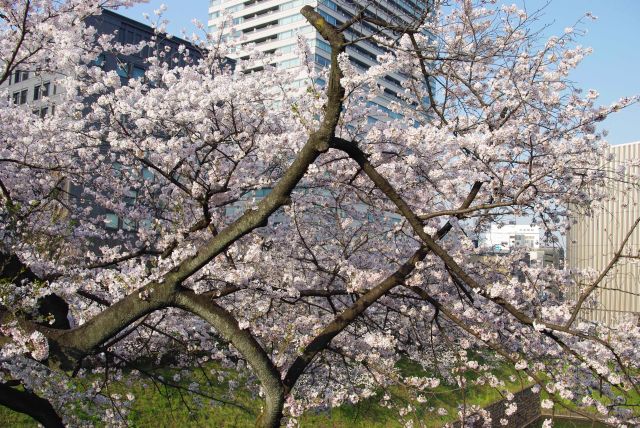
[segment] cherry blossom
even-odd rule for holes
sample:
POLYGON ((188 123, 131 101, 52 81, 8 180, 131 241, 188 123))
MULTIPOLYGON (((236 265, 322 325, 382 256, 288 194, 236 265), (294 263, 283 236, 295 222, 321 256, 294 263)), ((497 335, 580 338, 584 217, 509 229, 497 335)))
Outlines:
MULTIPOLYGON (((618 425, 639 423, 628 399, 639 393, 640 329, 637 319, 621 317, 614 326, 584 321, 580 309, 591 304, 603 274, 525 265, 521 250, 499 257, 485 254, 473 241, 493 224, 503 224, 517 215, 544 229, 546 243, 555 246, 575 213, 585 214, 611 196, 601 187, 608 173, 603 155, 607 143, 596 124, 637 99, 628 97, 608 106, 597 106, 597 91, 574 88, 569 75, 591 51, 576 43, 581 31, 571 30, 542 41, 535 30, 541 14, 481 1, 453 1, 451 7, 434 8, 402 28, 363 12, 341 27, 334 27, 308 6, 300 11, 332 47, 331 67, 321 71, 312 68, 308 47, 300 40, 301 69, 278 70, 269 55, 255 53, 231 66, 225 60, 241 43, 217 35, 195 36, 190 47, 166 51, 161 9, 154 38, 131 47, 86 25, 86 17, 100 13, 100 6, 126 6, 130 1, 0 1, 0 84, 17 69, 54 74, 60 88, 55 114, 40 118, 0 94, 0 268, 0 381, 41 411, 40 423, 83 425, 82 415, 102 419, 107 426, 124 424, 134 394, 114 393, 109 387, 126 376, 154 381, 210 402, 229 405, 240 384, 263 402, 258 426, 293 425, 304 412, 373 398, 396 411, 401 423, 417 425, 416 414, 442 388, 494 387, 509 398, 504 421, 518 411, 495 367, 510 365, 544 397, 543 408, 572 404, 574 411, 618 425), (144 78, 125 79, 96 65, 98 54, 129 56, 149 48, 144 78), (380 30, 365 39, 379 50, 378 65, 362 73, 347 60, 356 32, 371 26, 380 30), (403 76, 402 89, 386 113, 370 103, 382 90, 378 82, 390 73, 403 76), (193 367, 206 367, 209 376, 230 389, 224 397, 215 396, 193 374, 193 367), (386 392, 397 385, 407 389, 409 401, 399 402, 386 392), (161 375, 140 361, 173 369, 171 376, 161 375), (410 376, 401 367, 408 362, 417 366, 410 376), (194 60, 188 49, 202 50, 202 59, 194 60), (119 228, 106 227, 115 216, 119 228)), ((434 406, 429 412, 440 416, 455 413, 464 421, 490 419, 487 411, 464 403, 454 413, 434 406)))

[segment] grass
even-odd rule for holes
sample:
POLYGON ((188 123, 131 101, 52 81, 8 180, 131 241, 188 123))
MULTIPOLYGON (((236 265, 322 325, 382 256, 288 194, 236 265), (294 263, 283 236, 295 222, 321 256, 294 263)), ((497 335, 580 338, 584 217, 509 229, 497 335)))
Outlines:
MULTIPOLYGON (((248 410, 193 396, 148 380, 134 382, 129 386, 125 386, 125 381, 114 384, 112 392, 132 392, 136 397, 128 415, 129 426, 142 428, 223 427, 253 427, 261 404, 247 389, 239 387, 233 400, 248 410)), ((416 410, 405 417, 430 427, 438 427, 457 418, 458 405, 465 400, 467 404, 486 406, 503 398, 496 389, 486 386, 472 386, 467 387, 465 392, 454 386, 442 384, 426 395, 427 401, 421 404, 414 401, 408 388, 400 385, 390 388, 387 392, 395 402, 411 403, 416 410), (426 410, 431 407, 447 409, 449 415, 439 416, 426 410)), ((309 411, 297 420, 301 427, 364 428, 392 428, 405 426, 403 422, 398 420, 397 411, 389 409, 379 404, 380 396, 375 396, 353 404, 348 404, 322 411, 309 411)), ((0 407, 0 427, 33 427, 38 426, 28 417, 0 407)), ((405 375, 418 376, 427 374, 417 365, 403 360, 399 367, 405 375)), ((497 368, 493 373, 500 379, 507 379, 517 373, 505 365, 497 368)), ((217 397, 225 397, 227 389, 225 384, 213 384, 208 392, 217 397)), ((525 384, 517 382, 507 382, 507 390, 514 392, 522 388, 525 384)), ((469 372, 466 376, 471 383, 478 376, 469 372)), ((194 371, 195 376, 203 380, 198 371, 194 371)), ((170 378, 172 372, 166 371, 166 378, 170 378)), ((237 380, 236 375, 232 375, 230 380, 237 380)))

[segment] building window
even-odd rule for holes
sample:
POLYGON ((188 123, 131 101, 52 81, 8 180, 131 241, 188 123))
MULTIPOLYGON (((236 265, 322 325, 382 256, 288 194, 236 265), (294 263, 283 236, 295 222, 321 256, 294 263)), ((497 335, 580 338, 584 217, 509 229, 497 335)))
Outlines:
POLYGON ((117 215, 112 213, 108 213, 110 214, 106 214, 104 222, 107 229, 118 229, 119 225, 119 219, 117 215))
POLYGON ((145 69, 139 66, 133 65, 131 68, 130 73, 130 77, 135 78, 133 79, 145 77, 144 76, 145 72, 145 69))
POLYGON ((337 11, 337 6, 333 1, 329 0, 321 0, 320 2, 324 5, 333 10, 337 11))
POLYGON ((104 222, 106 228, 110 230, 117 230, 121 228, 126 231, 136 231, 138 228, 138 224, 133 220, 119 217, 116 213, 109 213, 105 215, 104 222))
POLYGON ((50 84, 51 83, 47 82, 40 85, 36 85, 34 88, 33 100, 35 101, 45 97, 49 96, 50 84))
POLYGON ((106 63, 106 55, 103 53, 102 53, 98 55, 98 57, 94 60, 93 61, 93 65, 98 67, 103 68, 106 63))
POLYGON ((39 116, 40 118, 44 118, 50 111, 50 114, 53 114, 54 110, 54 108, 52 105, 50 110, 49 111, 49 107, 44 107, 37 109, 32 110, 32 113, 35 115, 39 116))
POLYGON ((271 191, 273 189, 269 188, 263 188, 255 191, 255 197, 259 198, 263 198, 267 196, 271 191))
POLYGON ((13 93, 13 100, 14 104, 17 104, 22 105, 27 103, 27 100, 28 90, 26 89, 23 90, 18 92, 13 93))
POLYGON ((315 43, 318 48, 326 52, 331 53, 331 46, 327 43, 325 41, 316 39, 315 43))
POLYGON ((279 6, 279 10, 286 10, 292 8, 297 8, 305 3, 307 3, 303 0, 295 0, 283 4, 279 6))
POLYGON ((144 77, 145 71, 143 67, 129 63, 119 63, 116 70, 117 74, 121 77, 126 78, 140 78, 144 77))
POLYGON ((291 68, 299 65, 301 63, 300 62, 299 58, 293 58, 295 59, 286 60, 279 63, 278 66, 279 68, 284 69, 291 68))
POLYGON ((300 14, 296 14, 283 18, 279 19, 278 23, 281 25, 285 25, 299 20, 302 19, 302 15, 300 14))
POLYGON ((244 8, 244 3, 242 3, 228 8, 226 8, 226 12, 228 13, 232 13, 240 10, 244 8))
POLYGON ((142 169, 142 176, 144 180, 148 181, 152 181, 154 178, 154 174, 149 168, 145 167, 143 168, 142 169))
POLYGON ((278 48, 277 51, 279 53, 286 53, 293 52, 296 46, 296 45, 291 44, 293 45, 288 45, 278 48))
POLYGON ((22 71, 16 70, 14 74, 14 83, 18 83, 21 81, 27 80, 29 77, 29 72, 27 71, 22 71))
POLYGON ((117 74, 121 77, 126 78, 128 77, 128 64, 126 63, 119 63, 117 66, 116 70, 117 74))
MULTIPOLYGON (((138 229, 138 223, 132 219, 121 217, 114 213, 107 213, 104 218, 104 223, 106 228, 112 230, 121 229, 127 231, 134 231, 138 229)), ((136 190, 128 190, 124 196, 124 202, 129 206, 135 205, 138 194, 136 190)), ((125 167, 122 164, 115 163, 113 164, 118 176, 125 167)))
POLYGON ((137 225, 136 222, 130 219, 124 218, 122 222, 122 228, 127 231, 134 231, 137 229, 137 225))
POLYGON ((277 37, 280 40, 292 37, 293 36, 293 32, 294 31, 290 30, 278 34, 277 37))
POLYGON ((331 61, 321 56, 316 54, 315 57, 315 62, 321 66, 326 67, 330 66, 331 62, 331 61))
POLYGON ((124 199, 125 204, 129 206, 131 206, 135 205, 136 200, 137 196, 137 191, 133 190, 130 190, 126 192, 124 199))

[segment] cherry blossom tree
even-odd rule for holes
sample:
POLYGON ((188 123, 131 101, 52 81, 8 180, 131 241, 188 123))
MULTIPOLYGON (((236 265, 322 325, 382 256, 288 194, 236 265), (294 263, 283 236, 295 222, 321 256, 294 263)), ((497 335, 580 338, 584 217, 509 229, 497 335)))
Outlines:
MULTIPOLYGON (((399 418, 411 423, 413 406, 395 403, 384 391, 397 383, 411 388, 419 404, 443 381, 466 387, 466 371, 478 373, 477 382, 502 388, 490 361, 508 363, 547 397, 545 407, 574 405, 579 413, 617 425, 639 423, 632 401, 639 394, 640 328, 633 318, 608 326, 586 322, 578 316, 603 279, 555 268, 525 266, 519 253, 487 258, 472 240, 491 225, 517 214, 544 228, 549 243, 566 230, 571 212, 588 212, 591 204, 607 196, 598 188, 607 175, 601 161, 605 143, 595 124, 636 99, 624 99, 608 107, 596 106, 597 93, 573 88, 568 75, 590 50, 575 44, 576 30, 542 41, 535 29, 541 15, 480 0, 435 4, 409 24, 384 21, 365 9, 339 26, 330 25, 308 5, 301 12, 331 46, 331 67, 318 72, 302 38, 298 47, 304 70, 281 70, 270 66, 274 59, 257 53, 229 68, 224 60, 236 44, 215 34, 193 39, 204 59, 193 62, 184 46, 172 57, 161 45, 162 24, 155 39, 127 47, 85 25, 87 15, 100 14, 100 6, 127 6, 128 1, 1 1, 0 84, 18 69, 56 74, 61 90, 55 114, 40 118, 8 100, 6 88, 0 98, 0 232, 2 236, 0 298, 0 403, 50 426, 81 425, 86 414, 112 425, 124 424, 132 395, 112 394, 107 386, 126 370, 188 393, 222 402, 199 385, 164 379, 138 362, 145 358, 190 369, 212 360, 249 375, 246 380, 264 402, 256 424, 270 427, 294 421, 305 410, 379 396, 382 405, 396 406, 399 418), (126 80, 95 65, 98 54, 124 55, 151 48, 144 78, 126 80), (402 73, 404 90, 386 115, 370 103, 383 89, 376 83, 388 73, 402 73), (348 48, 362 39, 377 46, 379 64, 362 73, 348 61, 348 48), (406 377, 397 365, 403 359, 421 366, 427 375, 406 377), (105 211, 117 216, 123 227, 115 231, 105 227, 105 211), (364 25, 379 30, 368 37, 352 30, 364 25), (302 76, 303 88, 291 85, 302 76)), ((488 416, 477 408, 461 407, 462 421, 488 416)), ((507 416, 517 413, 517 404, 510 403, 507 416)))

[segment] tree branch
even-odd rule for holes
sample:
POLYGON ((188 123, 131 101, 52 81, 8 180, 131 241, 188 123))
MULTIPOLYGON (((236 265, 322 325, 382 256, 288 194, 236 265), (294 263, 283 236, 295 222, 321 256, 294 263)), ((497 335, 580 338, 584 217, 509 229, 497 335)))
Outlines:
MULTIPOLYGON (((284 384, 288 392, 292 389, 298 379, 315 356, 329 345, 332 339, 345 329, 348 325, 381 297, 403 282, 412 272, 418 262, 423 260, 430 251, 424 244, 413 254, 411 258, 396 271, 370 290, 359 297, 353 305, 342 312, 323 329, 305 348, 302 354, 298 356, 289 369, 284 379, 284 384)), ((467 208, 474 200, 479 192, 482 185, 480 182, 475 182, 465 201, 461 204, 461 209, 467 208)), ((448 222, 435 233, 435 239, 441 239, 450 231, 452 224, 448 222)))

